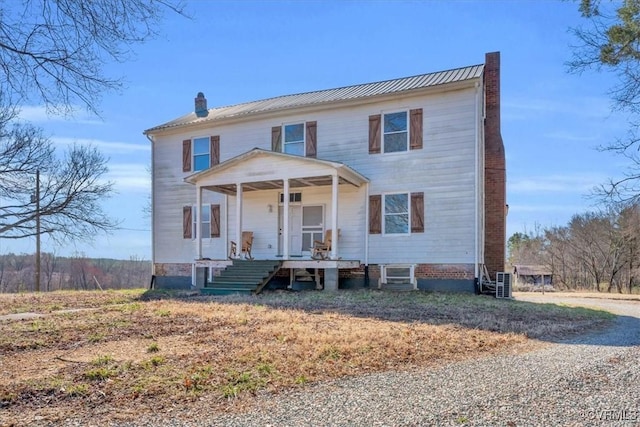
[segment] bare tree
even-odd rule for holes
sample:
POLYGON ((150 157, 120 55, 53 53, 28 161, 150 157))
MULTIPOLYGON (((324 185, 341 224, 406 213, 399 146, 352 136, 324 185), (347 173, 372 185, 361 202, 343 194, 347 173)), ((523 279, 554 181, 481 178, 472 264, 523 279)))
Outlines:
POLYGON ((554 275, 554 283, 562 287, 573 289, 587 289, 623 292, 632 292, 640 272, 637 259, 640 252, 640 205, 631 205, 620 209, 616 203, 606 211, 586 213, 574 216, 566 226, 555 227, 545 230, 545 244, 543 250, 554 275))
POLYGON ((25 0, 0 3, 0 68, 3 74, 0 89, 10 96, 10 104, 21 104, 28 100, 36 104, 42 102, 51 110, 64 113, 72 110, 74 105, 80 103, 96 114, 101 93, 107 90, 118 90, 121 86, 123 79, 106 75, 103 68, 109 63, 127 61, 132 55, 132 46, 144 42, 156 35, 165 10, 184 15, 182 0, 101 0, 97 1, 75 0, 25 0))
POLYGON ((619 83, 611 89, 611 96, 614 102, 614 108, 632 113, 629 123, 628 135, 610 142, 600 147, 601 151, 612 151, 629 159, 629 167, 621 177, 611 179, 597 188, 595 194, 605 200, 627 203, 633 203, 640 200, 640 158, 637 153, 640 140, 638 116, 640 112, 640 0, 626 0, 622 2, 603 2, 599 0, 580 0, 579 9, 587 25, 572 29, 579 44, 573 48, 574 57, 568 64, 570 72, 581 73, 590 69, 615 73, 619 83))
POLYGON ((6 291, 5 276, 6 266, 7 262, 7 258, 4 256, 0 256, 0 293, 2 293, 6 291))
POLYGON ((519 264, 542 265, 548 264, 548 260, 546 256, 544 234, 537 224, 534 232, 516 232, 507 240, 508 260, 511 265, 519 264))
POLYGON ((112 194, 112 183, 103 181, 103 177, 108 170, 106 165, 107 159, 92 146, 72 146, 63 158, 57 157, 50 140, 42 136, 40 130, 29 125, 15 125, 9 129, 7 123, 0 123, 0 196, 3 202, 0 208, 0 237, 16 239, 34 236, 37 232, 34 225, 38 214, 41 226, 41 233, 46 234, 59 241, 79 239, 90 240, 98 232, 108 232, 118 225, 101 210, 100 203, 112 194), (37 170, 40 175, 39 210, 35 201, 36 184, 35 179, 37 170))
POLYGON ((45 277, 45 290, 48 291, 54 290, 51 287, 54 275, 58 267, 58 258, 54 252, 52 253, 46 252, 41 255, 42 259, 42 264, 45 277))

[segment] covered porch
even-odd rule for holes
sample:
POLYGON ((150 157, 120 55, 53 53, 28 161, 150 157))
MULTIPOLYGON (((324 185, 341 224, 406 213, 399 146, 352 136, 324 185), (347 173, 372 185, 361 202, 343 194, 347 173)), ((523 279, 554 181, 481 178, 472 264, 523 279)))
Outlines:
POLYGON ((368 179, 349 167, 341 163, 274 152, 256 148, 184 179, 196 187, 196 212, 203 212, 206 191, 223 195, 224 201, 218 208, 218 216, 212 214, 209 225, 212 235, 217 234, 220 238, 210 239, 203 232, 203 215, 196 215, 195 228, 194 280, 200 267, 208 270, 204 283, 215 282, 215 273, 233 264, 234 259, 251 258, 257 261, 276 261, 280 269, 289 269, 291 278, 300 270, 317 271, 322 270, 326 288, 330 288, 337 287, 337 271, 344 268, 359 268, 361 264, 367 264, 368 252, 368 179), (320 259, 313 259, 313 241, 326 239, 327 231, 333 236, 330 247, 320 259), (360 225, 353 227, 353 218, 341 225, 344 215, 350 215, 356 206, 363 217, 360 225), (251 234, 250 252, 244 251, 239 242, 243 242, 243 232, 251 234), (208 244, 216 246, 215 257, 203 251, 203 238, 208 244), (237 246, 236 254, 228 256, 232 240, 237 246), (342 242, 348 242, 349 250, 342 250, 342 242))

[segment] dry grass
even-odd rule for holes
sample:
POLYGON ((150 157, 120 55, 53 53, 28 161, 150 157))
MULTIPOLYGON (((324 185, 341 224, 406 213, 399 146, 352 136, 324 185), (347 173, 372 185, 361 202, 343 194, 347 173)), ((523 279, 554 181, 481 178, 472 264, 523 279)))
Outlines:
POLYGON ((138 300, 144 291, 140 289, 133 290, 123 290, 115 291, 111 290, 103 292, 83 291, 59 291, 47 293, 34 293, 0 294, 0 315, 29 312, 46 313, 67 309, 88 308, 101 307, 112 304, 120 304, 138 300))
POLYGON ((603 312, 474 296, 413 293, 347 292, 269 293, 260 296, 213 298, 167 298, 164 294, 133 292, 86 292, 37 295, 0 295, 0 304, 6 312, 22 311, 52 313, 40 319, 0 322, 0 425, 25 425, 37 419, 55 422, 72 416, 92 414, 92 420, 129 419, 146 411, 164 411, 205 401, 212 411, 233 410, 250 403, 250 397, 257 393, 280 390, 334 378, 388 370, 405 370, 508 351, 522 351, 540 345, 527 338, 557 338, 607 324, 610 317, 603 312), (88 311, 57 313, 51 307, 52 300, 59 308, 94 307, 88 311))
MULTIPOLYGON (((565 297, 585 298, 604 299, 624 300, 635 301, 640 301, 640 294, 623 294, 617 293, 595 292, 568 292, 564 291, 562 292, 547 292, 544 294, 548 296, 565 297)), ((522 295, 523 296, 542 296, 542 292, 514 292, 514 296, 522 295)))

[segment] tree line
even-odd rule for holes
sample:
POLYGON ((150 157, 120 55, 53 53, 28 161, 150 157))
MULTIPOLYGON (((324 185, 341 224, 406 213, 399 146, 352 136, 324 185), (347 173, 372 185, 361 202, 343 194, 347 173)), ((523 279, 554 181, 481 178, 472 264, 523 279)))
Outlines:
POLYGON ((606 211, 590 212, 574 215, 567 225, 545 228, 539 228, 532 232, 514 233, 508 240, 509 263, 513 264, 528 264, 543 265, 552 272, 554 288, 572 290, 590 290, 600 292, 634 293, 640 291, 640 203, 618 208, 610 208, 606 211))
MULTIPOLYGON (((71 290, 115 289, 139 288, 148 286, 151 278, 151 262, 132 255, 128 260, 120 260, 100 258, 89 258, 82 254, 76 254, 70 257, 64 257, 51 253, 41 253, 41 280, 40 289, 44 291, 71 290)), ((0 255, 0 293, 25 292, 35 291, 35 254, 9 254, 0 255)))

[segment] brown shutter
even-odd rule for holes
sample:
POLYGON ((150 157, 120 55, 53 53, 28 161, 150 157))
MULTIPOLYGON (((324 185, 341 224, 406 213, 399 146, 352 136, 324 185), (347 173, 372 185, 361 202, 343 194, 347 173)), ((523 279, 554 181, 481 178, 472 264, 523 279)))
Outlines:
POLYGON ((423 111, 420 107, 420 109, 414 109, 410 110, 410 148, 411 150, 423 148, 423 111))
POLYGON ((306 140, 305 144, 306 148, 306 157, 311 157, 315 158, 317 154, 317 121, 306 122, 306 140))
POLYGON ((376 154, 381 152, 381 114, 369 116, 369 154, 376 154))
POLYGON ((273 127, 272 128, 272 151, 277 152, 282 152, 282 127, 280 126, 275 126, 273 127))
POLYGON ((183 239, 192 239, 192 228, 193 230, 192 221, 192 206, 183 206, 183 239))
POLYGON ((211 238, 220 238, 220 205, 211 205, 211 238))
POLYGON ((420 233, 424 232, 424 192, 418 192, 416 193, 411 193, 411 233, 420 233))
POLYGON ((182 150, 183 172, 190 172, 191 170, 191 140, 183 140, 182 150))
POLYGON ((381 234, 382 229, 381 212, 381 195, 370 195, 369 200, 369 234, 381 234))
POLYGON ((210 139, 210 166, 212 166, 216 165, 220 163, 220 136, 211 136, 210 139))

